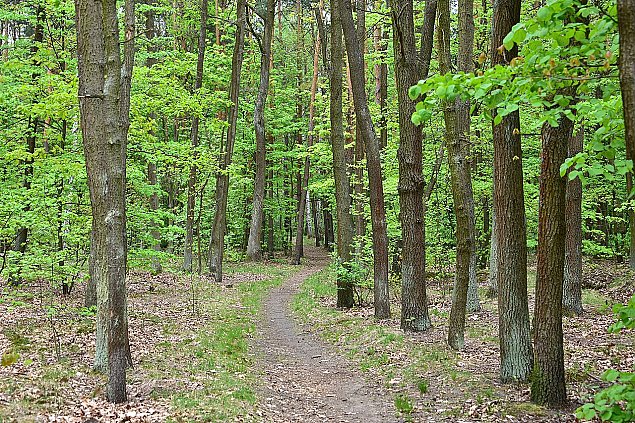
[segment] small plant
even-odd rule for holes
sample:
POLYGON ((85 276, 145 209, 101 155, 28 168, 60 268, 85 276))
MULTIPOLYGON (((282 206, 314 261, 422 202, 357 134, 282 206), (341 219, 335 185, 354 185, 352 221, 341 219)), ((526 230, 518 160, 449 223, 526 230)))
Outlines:
MULTIPOLYGON (((584 405, 576 410, 576 417, 585 420, 590 420, 598 418, 604 421, 609 421, 618 423, 635 421, 635 372, 621 372, 613 369, 609 369, 602 375, 602 379, 614 384, 596 394, 593 401, 584 405)), ((613 309, 617 316, 617 322, 609 328, 609 332, 613 333, 617 333, 625 329, 635 329, 635 294, 627 305, 616 305, 613 309)))
POLYGON ((422 395, 427 393, 428 389, 428 384, 427 380, 423 379, 420 379, 417 384, 418 389, 419 391, 422 395))
POLYGON ((398 411, 403 414, 408 414, 408 415, 412 413, 414 409, 411 399, 405 394, 398 394, 395 398, 394 402, 395 406, 398 411))

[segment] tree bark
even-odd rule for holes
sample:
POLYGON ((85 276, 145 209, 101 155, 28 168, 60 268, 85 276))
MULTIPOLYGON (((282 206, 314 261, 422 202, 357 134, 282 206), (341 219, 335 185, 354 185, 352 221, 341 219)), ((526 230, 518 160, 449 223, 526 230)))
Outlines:
POLYGON ((264 204, 264 196, 266 176, 266 145, 264 111, 269 88, 270 70, 270 59, 275 13, 275 0, 267 0, 267 15, 264 24, 264 33, 262 45, 260 71, 260 82, 254 112, 254 121, 256 141, 256 151, 255 156, 256 168, 253 204, 247 249, 247 257, 254 262, 262 260, 261 240, 264 204))
POLYGON ((552 407, 563 405, 566 401, 562 319, 562 299, 564 270, 566 221, 565 214, 566 180, 560 176, 560 167, 567 157, 567 143, 572 134, 573 122, 565 116, 558 120, 559 125, 556 129, 545 122, 542 129, 542 142, 537 259, 536 294, 534 317, 534 368, 531 380, 531 397, 533 402, 552 407))
POLYGON ((126 187, 126 150, 129 121, 130 94, 134 49, 134 2, 129 0, 125 4, 125 36, 123 65, 120 57, 119 28, 117 16, 117 6, 115 0, 104 0, 100 2, 89 2, 77 1, 75 5, 77 21, 79 96, 82 133, 93 219, 91 241, 90 276, 96 282, 97 300, 97 323, 95 368, 108 374, 107 396, 110 401, 118 403, 126 401, 126 368, 131 361, 128 333, 126 279, 126 260, 127 256, 125 191, 126 187))
MULTIPOLYGON (((292 263, 296 265, 300 264, 301 257, 303 256, 303 233, 307 207, 307 191, 310 174, 310 160, 308 152, 304 162, 304 166, 300 196, 300 201, 298 209, 296 239, 294 254, 292 263)), ((309 151, 313 144, 315 121, 314 123, 316 93, 318 84, 318 72, 320 45, 320 41, 319 30, 316 38, 314 51, 313 64, 313 71, 310 95, 308 131, 308 138, 307 146, 309 151)))
MULTIPOLYGON (((351 260, 351 251, 353 239, 353 222, 351 214, 351 194, 350 181, 347 168, 343 123, 342 100, 343 77, 342 73, 343 61, 342 29, 339 8, 339 0, 331 0, 331 33, 330 66, 324 57, 325 67, 329 68, 330 96, 330 137, 333 159, 333 174, 335 182, 336 211, 337 225, 337 252, 339 264, 347 269, 351 260)), ((354 305, 353 289, 348 280, 342 275, 337 275, 337 308, 350 308, 354 305)), ((333 230, 330 226, 327 201, 323 208, 324 220, 324 245, 329 250, 329 232, 333 230)), ((323 28, 321 16, 317 23, 323 28)))
MULTIPOLYGON (((570 181, 567 177, 565 206, 566 226, 566 234, 563 291, 563 313, 569 315, 579 315, 583 313, 581 284, 582 284, 582 190, 582 182, 578 177, 570 181)), ((579 128, 577 134, 569 138, 568 149, 569 157, 572 157, 583 150, 584 128, 579 128)))
MULTIPOLYGON (((533 365, 532 361, 533 355, 531 343, 527 291, 527 253, 521 142, 519 112, 517 111, 504 117, 499 125, 492 124, 494 151, 494 212, 496 213, 497 269, 500 353, 501 357, 501 380, 505 383, 528 380, 533 365)), ((504 38, 515 24, 519 22, 521 2, 517 0, 496 0, 494 4, 491 53, 492 65, 505 65, 518 54, 516 45, 511 51, 499 50, 504 38)))
MULTIPOLYGON (((192 120, 191 139, 191 147, 193 158, 193 162, 190 167, 190 172, 188 180, 187 193, 186 218, 186 231, 184 255, 183 270, 191 273, 193 257, 192 251, 193 243, 194 215, 195 210, 196 194, 197 176, 198 172, 196 162, 198 155, 197 151, 199 143, 198 133, 200 120, 200 116, 194 116, 192 120)), ((206 35, 208 11, 208 0, 201 0, 201 14, 200 29, 198 41, 198 51, 196 75, 194 87, 194 93, 198 92, 202 86, 203 70, 206 41, 206 35)))
MULTIPOLYGON (((627 160, 635 160, 635 0, 617 0, 618 13, 619 43, 619 65, 620 83, 623 106, 625 133, 626 156, 627 160)), ((630 235, 630 247, 629 264, 631 269, 635 269, 635 211, 631 205, 628 212, 630 235)), ((627 188, 629 199, 633 191, 633 172, 628 172, 627 177, 627 188)))
POLYGON ((222 283, 222 268, 224 252, 224 241, 226 230, 227 202, 228 198, 229 180, 228 169, 232 161, 237 129, 237 119, 238 115, 241 72, 243 60, 245 30, 246 24, 246 0, 237 0, 236 37, 232 60, 232 71, 229 96, 231 103, 228 115, 229 124, 225 146, 221 150, 219 161, 219 171, 216 177, 216 212, 214 218, 210 240, 208 258, 208 271, 213 274, 217 283, 222 283))
POLYGON ((425 243, 424 221, 421 217, 423 206, 424 180, 422 170, 423 163, 422 148, 422 130, 412 122, 411 117, 415 111, 415 102, 409 98, 408 91, 411 86, 416 85, 421 76, 421 72, 417 57, 413 15, 413 0, 391 0, 391 11, 393 26, 393 42, 395 62, 395 78, 398 96, 399 112, 399 148, 397 153, 399 164, 399 180, 398 187, 403 244, 401 281, 402 285, 402 305, 401 328, 408 331, 424 331, 431 327, 427 303, 425 265, 425 251, 422 247, 425 243))
MULTIPOLYGON (((387 110, 386 106, 387 96, 387 80, 388 68, 386 60, 387 41, 388 33, 387 28, 380 24, 376 24, 373 37, 373 44, 375 52, 378 56, 377 61, 374 66, 375 80, 375 101, 379 106, 380 110, 379 129, 380 133, 379 138, 380 149, 385 149, 387 145, 387 139, 388 135, 387 126, 387 110)), ((381 9, 382 0, 377 0, 375 4, 375 9, 381 9)))
MULTIPOLYGON (((362 72, 352 72, 351 78, 356 116, 356 124, 360 126, 366 152, 370 195, 371 219, 373 235, 375 318, 380 319, 389 318, 390 312, 388 285, 388 262, 387 239, 384 196, 379 144, 375 134, 368 106, 365 88, 365 79, 362 72)), ((363 62, 360 46, 357 41, 350 0, 340 0, 339 9, 349 63, 352 69, 363 69, 363 62)), ((414 327, 424 327, 424 321, 414 322, 414 327)))

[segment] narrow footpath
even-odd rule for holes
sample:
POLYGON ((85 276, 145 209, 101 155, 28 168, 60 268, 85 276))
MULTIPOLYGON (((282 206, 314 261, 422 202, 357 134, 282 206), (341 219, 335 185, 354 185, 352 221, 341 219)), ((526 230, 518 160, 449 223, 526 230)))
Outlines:
POLYGON ((266 422, 401 422, 394 409, 391 398, 383 393, 379 385, 375 386, 365 381, 347 360, 337 355, 333 347, 325 344, 307 330, 302 328, 291 316, 290 303, 299 286, 305 279, 326 267, 329 261, 327 253, 320 248, 305 247, 306 263, 301 270, 272 291, 263 304, 263 314, 258 328, 259 336, 257 347, 263 379, 263 385, 258 406, 258 412, 266 422))

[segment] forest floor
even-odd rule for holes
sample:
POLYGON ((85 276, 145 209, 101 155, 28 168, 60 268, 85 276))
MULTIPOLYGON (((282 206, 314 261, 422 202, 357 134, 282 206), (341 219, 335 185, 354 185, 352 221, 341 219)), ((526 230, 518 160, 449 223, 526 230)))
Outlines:
MULTIPOLYGON (((16 290, 0 283, 0 422, 156 422, 171 421, 360 422, 441 421, 464 422, 489 421, 528 422, 574 421, 572 411, 606 384, 599 379, 605 368, 632 369, 635 364, 635 337, 630 332, 610 336, 605 329, 613 322, 611 304, 626 301, 634 291, 633 278, 623 268, 603 263, 585 264, 584 316, 564 318, 567 384, 571 405, 558 413, 530 404, 527 385, 501 385, 498 381, 498 350, 496 300, 481 295, 482 311, 468 315, 465 350, 456 353, 444 344, 452 278, 433 279, 428 286, 433 329, 422 334, 403 334, 397 317, 381 322, 373 321, 370 290, 357 291, 361 306, 345 311, 335 309, 335 289, 327 252, 308 246, 303 266, 295 267, 278 262, 228 265, 223 285, 207 277, 168 273, 155 276, 136 270, 129 274, 130 337, 134 366, 128 373, 129 403, 114 406, 104 400, 105 378, 91 369, 94 352, 94 313, 82 307, 83 292, 80 286, 67 298, 41 280, 16 290)), ((393 294, 393 316, 399 316, 399 296, 393 294)), ((530 296, 533 303, 533 273, 530 268, 530 296)))

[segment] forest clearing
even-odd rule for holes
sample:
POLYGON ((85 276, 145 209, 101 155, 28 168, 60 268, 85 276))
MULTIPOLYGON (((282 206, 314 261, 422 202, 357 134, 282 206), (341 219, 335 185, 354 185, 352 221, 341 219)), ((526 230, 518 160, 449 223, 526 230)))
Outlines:
POLYGON ((0 0, 0 422, 45 421, 99 422, 229 421, 302 422, 635 421, 635 0, 207 0, 0 0))

